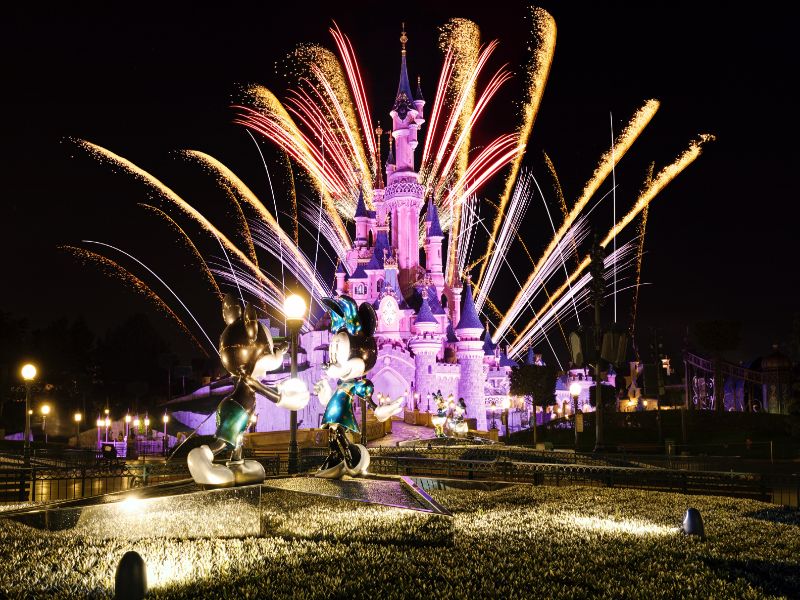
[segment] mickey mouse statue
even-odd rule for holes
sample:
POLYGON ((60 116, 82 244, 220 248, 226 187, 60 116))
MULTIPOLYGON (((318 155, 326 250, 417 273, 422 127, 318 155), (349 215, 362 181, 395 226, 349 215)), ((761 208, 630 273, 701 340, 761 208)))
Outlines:
POLYGON ((364 376, 376 364, 377 350, 374 334, 377 318, 374 309, 369 303, 362 303, 359 307, 352 298, 343 295, 336 298, 324 298, 323 303, 330 313, 332 337, 329 344, 329 361, 324 368, 325 376, 338 379, 337 390, 333 391, 326 377, 322 379, 314 386, 314 391, 322 405, 326 407, 322 420, 322 427, 328 429, 330 453, 316 474, 317 477, 333 479, 340 478, 344 475, 357 476, 365 473, 369 465, 369 453, 362 444, 353 444, 347 438, 347 429, 357 434, 359 430, 353 412, 354 397, 361 397, 373 410, 376 418, 382 423, 402 410, 403 398, 378 406, 372 399, 374 388, 372 382, 364 376))
POLYGON ((256 461, 242 459, 242 436, 254 411, 257 391, 281 408, 289 410, 301 410, 308 404, 309 394, 304 383, 298 379, 290 379, 275 387, 266 386, 259 380, 266 372, 276 370, 281 366, 284 354, 288 348, 287 341, 274 344, 270 333, 258 320, 255 308, 248 304, 242 305, 233 295, 227 294, 223 301, 223 316, 226 326, 220 337, 219 352, 223 366, 236 381, 234 390, 220 402, 216 410, 216 421, 217 427, 214 441, 190 451, 187 460, 190 472, 195 482, 205 487, 225 487, 264 482, 265 474, 263 466, 256 461), (230 460, 224 465, 213 463, 214 457, 226 450, 232 450, 230 460))

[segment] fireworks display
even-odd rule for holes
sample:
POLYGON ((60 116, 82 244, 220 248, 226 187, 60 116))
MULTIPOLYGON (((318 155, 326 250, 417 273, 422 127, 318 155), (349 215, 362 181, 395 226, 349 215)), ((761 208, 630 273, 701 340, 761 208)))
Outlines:
MULTIPOLYGON (((421 146, 419 181, 439 211, 440 225, 448 235, 444 266, 446 286, 458 287, 463 274, 477 268, 474 305, 495 328, 491 335, 493 343, 507 342, 508 356, 518 356, 533 344, 546 343, 558 360, 558 352, 546 335, 549 329, 567 319, 574 318, 578 325, 589 294, 588 258, 582 258, 590 231, 588 217, 610 193, 616 201, 616 186, 597 199, 609 178, 660 108, 658 100, 646 100, 616 136, 572 205, 565 199, 555 166, 545 153, 543 166, 551 179, 556 211, 550 211, 547 195, 535 177, 533 167, 522 162, 544 94, 555 51, 556 23, 546 11, 533 7, 527 58, 519 70, 510 65, 492 66, 498 40, 483 41, 477 24, 465 19, 451 19, 440 28, 438 43, 443 56, 427 123, 420 118, 417 127, 427 126, 421 146), (514 71, 521 73, 522 96, 515 129, 494 135, 478 147, 473 145, 473 130, 491 108, 498 91, 509 85, 514 71), (553 236, 535 260, 521 236, 523 223, 536 195, 540 196, 553 236), (508 307, 498 307, 491 297, 495 284, 508 273, 505 293, 512 289, 515 296, 508 307), (531 263, 529 269, 507 259, 518 246, 531 263), (486 184, 502 175, 499 192, 492 198, 486 184)), ((138 178, 168 204, 164 207, 146 206, 178 232, 218 296, 221 283, 259 301, 269 315, 280 315, 288 275, 305 288, 313 303, 331 292, 331 270, 344 263, 353 245, 347 224, 353 219, 360 191, 369 209, 382 186, 381 130, 373 117, 356 51, 349 37, 334 23, 330 30, 335 52, 317 44, 301 44, 287 59, 288 88, 283 99, 265 87, 253 84, 244 89, 233 119, 253 136, 269 180, 273 208, 271 212, 233 171, 212 156, 192 149, 182 156, 210 173, 233 207, 234 220, 224 228, 218 227, 162 182, 124 158, 90 142, 76 142, 100 161, 111 163, 138 178), (216 240, 223 255, 205 259, 194 240, 165 209, 175 207, 216 240), (281 153, 280 168, 285 171, 277 195, 259 139, 267 140, 281 153), (297 199, 295 174, 316 193, 297 199), (308 255, 300 246, 310 238, 318 242, 308 255), (239 245, 222 231, 236 229, 239 245), (291 201, 278 203, 276 197, 286 197, 291 201)), ((614 244, 604 263, 617 290, 633 289, 633 319, 641 277, 644 229, 650 202, 700 154, 703 145, 714 137, 702 134, 673 162, 648 178, 634 203, 600 240, 602 247, 614 244), (645 214, 636 239, 616 246, 616 239, 639 213, 645 214)), ((122 267, 93 253, 82 255, 119 274, 122 267)), ((148 288, 150 296, 164 311, 164 301, 148 288)), ((168 313, 187 331, 186 325, 172 312, 168 313)), ((407 39, 403 32, 403 66, 407 39)))

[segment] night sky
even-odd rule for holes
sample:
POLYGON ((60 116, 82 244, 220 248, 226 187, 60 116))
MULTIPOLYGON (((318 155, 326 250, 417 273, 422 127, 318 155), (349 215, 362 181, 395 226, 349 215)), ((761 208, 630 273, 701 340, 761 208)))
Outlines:
MULTIPOLYGON (((361 61, 374 118, 386 122, 398 82, 400 21, 407 21, 410 76, 421 75, 429 109, 442 57, 436 47, 437 27, 454 15, 474 19, 485 38, 502 40, 491 66, 519 65, 524 56, 528 29, 525 3, 495 1, 481 3, 265 3, 209 8, 190 5, 144 9, 142 4, 17 9, 6 17, 0 42, 4 59, 2 105, 2 255, 5 264, 0 308, 40 326, 57 317, 84 314, 98 334, 138 310, 150 313, 179 352, 193 352, 179 332, 144 300, 92 267, 84 267, 56 247, 91 239, 112 243, 136 255, 171 283, 215 339, 222 325, 217 303, 166 226, 136 205, 149 200, 146 187, 85 155, 67 140, 73 135, 107 147, 156 175, 224 229, 230 208, 209 177, 174 153, 186 147, 206 151, 229 165, 268 205, 272 202, 258 151, 242 128, 231 123, 240 85, 256 81, 283 95, 285 84, 275 67, 299 41, 334 45, 327 30, 333 18, 350 37, 361 61)), ((799 157, 795 79, 799 72, 795 27, 799 19, 774 3, 759 3, 746 12, 725 3, 569 3, 540 3, 555 17, 559 35, 549 83, 525 158, 555 207, 541 153, 546 150, 556 164, 568 203, 574 201, 609 143, 609 111, 619 126, 648 97, 662 100, 660 112, 616 170, 620 211, 633 203, 650 160, 659 168, 673 159, 697 133, 712 132, 719 139, 652 203, 642 279, 651 284, 641 292, 638 329, 660 326, 670 352, 678 352, 686 325, 705 319, 734 319, 744 321, 744 338, 737 359, 767 353, 772 342, 787 343, 797 303, 798 272, 791 258, 797 251, 798 197, 794 174, 799 157)), ((474 138, 476 144, 513 127, 514 102, 521 92, 519 77, 500 94, 474 138)), ((522 234, 536 255, 552 236, 540 197, 532 200, 522 234)), ((611 204, 605 202, 592 216, 592 223, 605 232, 611 224, 611 204)), ((500 307, 507 306, 511 285, 500 285, 492 297, 500 307)), ((621 321, 627 324, 630 294, 620 298, 621 321)), ((530 268, 517 251, 512 262, 523 274, 530 268)), ((220 255, 206 238, 201 249, 210 256, 220 255)), ((497 185, 485 188, 486 196, 497 198, 497 185)), ((269 161, 276 156, 268 144, 262 144, 269 161)), ((124 262, 160 291, 151 278, 124 262)))

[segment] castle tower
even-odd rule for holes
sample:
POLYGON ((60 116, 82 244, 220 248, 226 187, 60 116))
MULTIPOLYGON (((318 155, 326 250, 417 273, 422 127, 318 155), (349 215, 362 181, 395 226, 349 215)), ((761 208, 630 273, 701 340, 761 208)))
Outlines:
POLYGON ((391 242, 396 251, 399 269, 400 289, 403 296, 408 296, 412 291, 412 285, 416 281, 419 264, 419 224, 420 212, 424 199, 424 187, 418 183, 418 175, 415 169, 415 150, 418 144, 417 134, 424 121, 421 112, 425 100, 415 102, 408 78, 406 59, 406 43, 408 39, 404 30, 400 39, 402 45, 400 78, 396 98, 390 113, 392 120, 392 137, 395 141, 393 151, 390 144, 390 155, 387 161, 387 184, 384 194, 384 208, 391 216, 391 242))
POLYGON ((344 266, 344 263, 340 261, 336 271, 336 292, 339 294, 345 294, 345 288, 346 270, 344 266))
POLYGON ((438 211, 432 197, 430 197, 428 202, 425 220, 426 236, 425 245, 426 269, 429 273, 432 281, 436 288, 437 294, 440 298, 444 289, 444 278, 442 260, 442 242, 444 238, 438 215, 438 211))
POLYGON ((457 356, 460 367, 460 376, 458 384, 458 395, 466 401, 466 417, 476 419, 476 429, 483 431, 487 429, 484 389, 487 371, 483 361, 484 355, 483 342, 480 337, 484 330, 476 310, 473 298, 471 283, 468 277, 465 283, 464 290, 464 301, 459 321, 455 331, 458 338, 457 349, 457 356))
POLYGON ((363 188, 360 189, 354 218, 356 226, 355 246, 366 246, 367 243, 370 220, 364 199, 363 188))
POLYGON ((425 399, 436 391, 441 386, 437 384, 436 363, 436 357, 442 347, 442 338, 438 331, 440 326, 429 305, 427 290, 423 289, 422 294, 423 301, 417 315, 414 325, 415 336, 409 340, 409 346, 414 353, 415 367, 415 389, 421 400, 425 399))

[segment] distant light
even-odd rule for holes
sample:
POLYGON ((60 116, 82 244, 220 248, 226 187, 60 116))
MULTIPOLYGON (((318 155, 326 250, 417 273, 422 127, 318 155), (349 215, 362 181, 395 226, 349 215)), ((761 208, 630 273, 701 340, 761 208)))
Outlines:
POLYGON ((31 409, 28 410, 28 415, 33 415, 33 412, 35 412, 31 409))
POLYGON ((285 298, 283 308, 284 313, 287 319, 292 320, 301 320, 304 318, 306 311, 306 304, 304 299, 300 295, 292 294, 285 298))
POLYGON ((104 411, 105 415, 109 415, 110 413, 110 409, 108 408, 107 407, 104 411))
POLYGON ((128 423, 130 423, 132 418, 130 414, 126 414, 125 418, 125 422, 128 423))
POLYGON ((145 427, 148 427, 150 423, 150 421, 149 417, 145 417, 144 422, 145 427))
POLYGON ((578 381, 574 381, 570 384, 569 391, 570 395, 575 398, 579 396, 582 391, 582 387, 578 381))
POLYGON ((111 421, 109 417, 107 416, 105 419, 104 424, 105 422, 105 427, 110 427, 111 423, 111 421))
POLYGON ((137 415, 133 422, 134 426, 138 428, 140 425, 140 420, 137 415))
POLYGON ((165 413, 162 417, 162 420, 165 424, 169 422, 169 415, 165 413))
POLYGON ((250 417, 250 422, 252 423, 256 423, 258 419, 258 417, 256 413, 252 413, 250 417))
POLYGON ((74 415, 74 420, 76 423, 80 423, 82 420, 82 415, 80 412, 76 412, 74 415))
POLYGON ((96 422, 97 427, 99 428, 103 427, 104 423, 103 419, 99 418, 98 418, 96 422))
POLYGON ((32 364, 28 363, 23 366, 21 370, 21 374, 24 380, 28 381, 32 380, 36 377, 37 371, 36 367, 32 364))
POLYGON ((48 404, 43 404, 40 409, 42 415, 46 416, 50 414, 51 408, 48 404))
POLYGON ((510 401, 509 397, 505 397, 502 401, 502 407, 503 409, 507 409, 510 408, 510 401))

